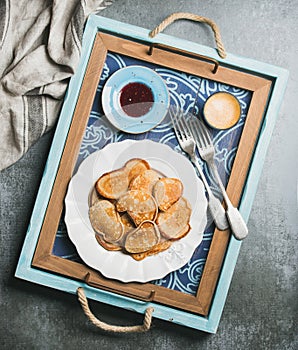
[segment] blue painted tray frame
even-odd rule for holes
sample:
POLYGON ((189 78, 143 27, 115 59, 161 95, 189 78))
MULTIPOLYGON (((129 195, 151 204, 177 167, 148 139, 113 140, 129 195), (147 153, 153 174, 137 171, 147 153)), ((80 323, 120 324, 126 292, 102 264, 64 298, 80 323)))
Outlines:
MULTIPOLYGON (((15 274, 16 277, 59 290, 76 294, 78 287, 84 287, 87 298, 91 299, 144 314, 149 305, 154 308, 153 317, 169 321, 189 327, 211 333, 216 333, 241 246, 241 242, 231 238, 208 316, 205 317, 152 302, 145 302, 88 286, 84 283, 49 272, 32 267, 31 263, 36 247, 49 200, 62 153, 67 136, 75 106, 74 101, 77 101, 96 33, 100 30, 130 37, 140 41, 155 42, 148 35, 148 30, 94 15, 90 15, 85 29, 82 50, 82 58, 76 73, 70 82, 49 155, 24 243, 15 274)), ((246 182, 239 209, 243 217, 247 222, 253 202, 265 157, 278 113, 283 97, 288 77, 288 73, 285 69, 253 60, 228 54, 224 62, 238 68, 252 71, 261 76, 270 77, 274 83, 272 88, 270 102, 267 107, 266 113, 246 182)), ((214 49, 163 34, 159 34, 157 42, 191 52, 195 52, 222 62, 214 49)))

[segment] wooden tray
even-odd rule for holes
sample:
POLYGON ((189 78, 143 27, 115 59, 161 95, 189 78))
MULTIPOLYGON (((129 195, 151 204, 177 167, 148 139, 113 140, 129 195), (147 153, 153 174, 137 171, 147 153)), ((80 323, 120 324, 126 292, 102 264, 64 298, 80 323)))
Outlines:
MULTIPOLYGON (((154 306, 154 316, 210 332, 216 332, 241 243, 233 238, 228 230, 224 232, 216 230, 211 222, 205 230, 203 242, 197 249, 193 261, 197 271, 189 291, 186 287, 179 288, 168 279, 146 283, 124 283, 108 279, 82 262, 69 242, 63 220, 64 201, 69 181, 84 157, 108 143, 130 138, 136 139, 149 138, 162 143, 160 135, 169 135, 170 129, 163 123, 156 130, 137 136, 111 131, 112 135, 104 145, 101 141, 91 150, 87 150, 84 141, 96 121, 96 125, 107 125, 102 113, 100 100, 102 87, 109 76, 122 66, 134 64, 148 66, 156 70, 166 81, 171 94, 171 84, 179 80, 178 88, 185 104, 183 108, 201 107, 208 95, 221 90, 229 91, 238 96, 242 105, 242 118, 234 130, 214 133, 218 152, 226 151, 222 158, 218 158, 218 166, 229 154, 228 171, 227 164, 219 170, 226 184, 227 192, 234 205, 238 206, 244 218, 248 218, 265 154, 287 79, 287 72, 280 68, 230 55, 224 60, 218 58, 214 50, 161 34, 158 37, 158 43, 149 38, 147 30, 96 16, 90 16, 85 32, 82 59, 77 72, 70 84, 58 125, 24 245, 16 272, 17 277, 74 293, 79 286, 84 286, 88 297, 143 313, 149 305, 154 306), (195 99, 199 88, 199 100, 195 99)), ((178 280, 180 271, 171 274, 178 280)), ((204 168, 212 186, 212 179, 204 168)), ((171 147, 176 147, 177 143, 171 143, 171 147)))

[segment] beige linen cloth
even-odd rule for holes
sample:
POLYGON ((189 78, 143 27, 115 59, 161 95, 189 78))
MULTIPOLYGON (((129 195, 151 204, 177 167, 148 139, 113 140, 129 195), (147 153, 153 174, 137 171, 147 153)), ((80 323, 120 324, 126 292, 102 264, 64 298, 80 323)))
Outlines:
POLYGON ((38 138, 54 126, 58 116, 69 79, 75 72, 80 56, 83 31, 86 18, 92 12, 97 12, 111 4, 112 1, 96 0, 0 0, 0 139, 0 171, 18 160, 38 138))

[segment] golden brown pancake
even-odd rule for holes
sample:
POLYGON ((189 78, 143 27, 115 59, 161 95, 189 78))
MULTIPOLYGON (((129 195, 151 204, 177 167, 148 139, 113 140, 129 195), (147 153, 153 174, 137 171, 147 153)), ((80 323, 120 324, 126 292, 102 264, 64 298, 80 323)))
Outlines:
POLYGON ((160 232, 165 239, 175 240, 179 239, 186 235, 190 229, 189 220, 190 222, 191 208, 190 204, 183 196, 165 212, 159 212, 156 222, 158 225, 160 232))
POLYGON ((148 162, 142 159, 136 158, 134 158, 125 163, 125 169, 126 169, 129 182, 137 176, 143 172, 148 169, 150 169, 150 166, 148 162))
POLYGON ((151 222, 146 222, 141 224, 138 228, 128 234, 125 241, 125 250, 130 253, 140 253, 145 252, 151 249, 158 243, 160 239, 160 235, 158 230, 155 224, 151 222))
POLYGON ((98 234, 95 235, 97 236, 95 236, 98 243, 105 249, 111 251, 121 251, 122 249, 121 245, 120 245, 117 243, 110 243, 106 241, 102 235, 98 234))
POLYGON ((109 199, 117 199, 127 191, 129 186, 130 181, 135 177, 139 175, 146 170, 150 169, 150 165, 146 161, 142 159, 134 158, 125 163, 124 167, 106 173, 101 176, 96 182, 95 186, 98 193, 102 196, 109 199))
POLYGON ((145 252, 139 253, 132 253, 131 255, 134 259, 138 261, 142 260, 148 256, 156 255, 157 254, 168 249, 171 245, 172 243, 173 242, 169 240, 165 240, 163 241, 158 243, 149 250, 145 252))
POLYGON ((91 224, 94 230, 99 233, 103 235, 104 239, 108 242, 113 243, 119 241, 122 237, 124 232, 123 225, 120 221, 120 215, 116 210, 114 204, 107 200, 98 200, 94 205, 90 207, 89 212, 89 216, 91 224))
POLYGON ((165 211, 169 209, 174 203, 178 201, 179 198, 181 198, 183 191, 183 186, 180 180, 176 178, 162 178, 158 181, 157 181, 153 189, 153 195, 157 202, 157 204, 160 210, 165 211))
POLYGON ((148 169, 139 175, 134 178, 130 183, 129 188, 131 190, 142 190, 151 194, 154 186, 161 176, 158 172, 152 169, 148 169))
POLYGON ((132 190, 127 192, 122 196, 119 199, 116 205, 117 212, 127 212, 134 222, 136 226, 137 226, 146 220, 154 220, 157 209, 156 203, 154 199, 150 193, 139 190, 132 190))
POLYGON ((122 169, 117 170, 106 173, 101 176, 97 181, 95 186, 98 193, 104 197, 110 199, 117 199, 127 191, 129 184, 129 183, 126 171, 122 168, 122 169))

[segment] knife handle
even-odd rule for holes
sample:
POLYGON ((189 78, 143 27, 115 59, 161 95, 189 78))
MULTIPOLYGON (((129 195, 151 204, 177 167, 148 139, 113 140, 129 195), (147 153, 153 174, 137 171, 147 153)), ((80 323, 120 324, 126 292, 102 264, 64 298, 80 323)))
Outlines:
POLYGON ((225 210, 223 207, 221 202, 216 198, 212 192, 210 187, 204 174, 196 156, 194 155, 191 159, 193 163, 196 167, 198 171, 199 175, 202 180, 206 190, 208 194, 208 204, 210 212, 214 220, 216 227, 220 230, 226 230, 229 226, 229 224, 226 215, 225 210))
POLYGON ((209 201, 208 203, 209 209, 214 220, 216 227, 220 230, 225 230, 229 227, 229 223, 227 219, 225 210, 223 207, 221 202, 214 196, 212 192, 210 192, 209 195, 209 201))
POLYGON ((209 163, 215 175, 220 188, 227 206, 227 210, 226 212, 229 223, 233 234, 235 238, 239 240, 243 240, 248 234, 248 230, 247 226, 242 217, 238 209, 234 207, 230 200, 228 196, 221 180, 217 169, 214 163, 214 161, 209 162, 209 163))

